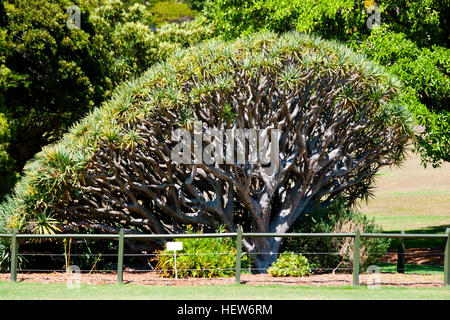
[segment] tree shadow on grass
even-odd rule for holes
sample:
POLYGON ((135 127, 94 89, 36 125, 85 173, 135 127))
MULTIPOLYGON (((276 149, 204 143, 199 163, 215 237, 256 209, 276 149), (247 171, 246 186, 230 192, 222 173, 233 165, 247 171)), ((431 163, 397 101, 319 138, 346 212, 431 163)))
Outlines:
MULTIPOLYGON (((405 248, 422 248, 445 249, 446 239, 434 238, 418 238, 416 239, 405 239, 405 248)), ((444 224, 446 225, 432 226, 417 229, 405 231, 406 234, 434 234, 445 233, 446 229, 450 228, 450 224, 444 224)), ((391 241, 389 249, 397 249, 397 239, 391 239, 391 241)), ((390 230, 389 231, 385 231, 382 233, 399 233, 401 230, 390 230)))
MULTIPOLYGON (((426 265, 410 264, 406 264, 405 267, 405 273, 410 274, 443 274, 444 270, 444 266, 438 265, 426 265)), ((397 273, 397 266, 398 265, 389 263, 377 262, 376 265, 380 267, 381 274, 382 273, 397 273)))

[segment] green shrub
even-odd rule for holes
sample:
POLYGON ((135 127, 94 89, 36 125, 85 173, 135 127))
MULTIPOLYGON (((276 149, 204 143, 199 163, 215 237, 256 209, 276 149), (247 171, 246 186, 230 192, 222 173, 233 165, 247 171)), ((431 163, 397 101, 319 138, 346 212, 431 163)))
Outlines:
POLYGON ((325 0, 256 0, 252 1, 242 0, 208 0, 203 8, 204 14, 215 23, 219 32, 226 38, 233 38, 243 34, 250 34, 256 31, 267 30, 279 32, 285 32, 295 29, 301 32, 319 32, 323 35, 331 32, 333 36, 352 35, 354 25, 364 26, 363 5, 362 1, 358 3, 351 0, 337 0, 333 1, 325 0), (335 28, 338 23, 340 28, 335 28))
POLYGON ((6 239, 0 239, 0 271, 2 271, 4 272, 8 270, 10 265, 10 248, 9 241, 6 239))
MULTIPOLYGON (((236 251, 236 243, 234 238, 186 238, 173 240, 183 242, 183 250, 177 253, 177 273, 179 277, 199 277, 208 278, 233 276, 235 273, 236 251)), ((156 270, 161 270, 164 277, 174 277, 174 256, 169 251, 161 250, 156 253, 161 254, 157 258, 156 270)), ((241 268, 247 268, 250 266, 250 258, 244 253, 241 260, 241 268)), ((188 233, 192 234, 196 233, 190 228, 188 228, 188 233)), ((224 232, 224 227, 218 229, 219 233, 224 232)))
POLYGON ((194 6, 201 8, 203 13, 214 22, 219 32, 228 38, 233 38, 243 34, 249 34, 256 31, 267 30, 279 32, 284 32, 295 29, 301 32, 314 32, 329 38, 346 40, 363 37, 371 33, 365 22, 372 15, 367 12, 369 8, 377 4, 381 13, 381 22, 390 25, 395 32, 402 32, 420 46, 429 46, 433 45, 448 46, 448 29, 446 21, 446 14, 450 9, 450 1, 434 0, 415 1, 405 0, 337 0, 333 1, 325 0, 207 0, 197 5, 197 1, 191 0, 194 6))
POLYGON ((436 111, 447 109, 450 102, 450 80, 448 76, 450 72, 450 49, 441 47, 423 48, 418 47, 415 43, 407 38, 405 34, 392 32, 387 26, 383 25, 373 31, 371 35, 362 42, 355 45, 356 49, 378 63, 390 67, 390 70, 402 79, 409 87, 414 88, 423 103, 427 103, 431 106, 431 110, 436 111))
MULTIPOLYGON (((11 260, 11 243, 10 239, 5 238, 1 238, 3 239, 0 239, 0 272, 9 272, 10 270, 11 260)), ((17 268, 19 271, 23 269, 24 265, 27 261, 23 255, 19 254, 18 254, 17 258, 18 262, 17 268)), ((0 229, 0 233, 4 233, 5 232, 0 229)))
MULTIPOLYGON (((298 220, 294 226, 292 232, 307 233, 328 233, 353 232, 357 226, 361 233, 378 233, 383 230, 376 225, 373 219, 369 219, 364 214, 345 205, 343 201, 340 201, 327 208, 321 208, 317 207, 309 214, 298 220)), ((310 264, 312 269, 319 269, 350 268, 352 265, 353 251, 353 238, 290 238, 285 244, 285 250, 293 251, 297 253, 302 253, 306 255, 310 264)), ((366 238, 362 238, 360 246, 360 263, 363 269, 372 264, 380 257, 385 254, 390 243, 390 239, 366 238)))
POLYGON ((310 274, 310 266, 308 262, 307 258, 300 254, 296 254, 292 252, 286 251, 281 254, 277 260, 266 270, 269 274, 276 277, 293 276, 305 276, 310 274))

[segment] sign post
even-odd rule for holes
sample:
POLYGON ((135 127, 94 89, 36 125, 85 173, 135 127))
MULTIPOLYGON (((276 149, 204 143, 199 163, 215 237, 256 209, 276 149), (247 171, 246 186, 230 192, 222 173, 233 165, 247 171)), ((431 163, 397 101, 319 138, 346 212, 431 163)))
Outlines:
POLYGON ((174 263, 175 275, 175 279, 177 279, 177 272, 176 255, 176 251, 181 250, 183 249, 183 245, 182 242, 167 242, 166 245, 166 250, 169 251, 173 251, 174 253, 174 263))

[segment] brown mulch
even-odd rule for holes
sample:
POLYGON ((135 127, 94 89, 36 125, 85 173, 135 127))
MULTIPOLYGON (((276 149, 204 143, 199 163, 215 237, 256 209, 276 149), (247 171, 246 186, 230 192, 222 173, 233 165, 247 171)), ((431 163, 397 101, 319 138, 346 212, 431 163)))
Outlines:
MULTIPOLYGON (((275 285, 298 286, 348 286, 352 285, 352 274, 317 274, 304 277, 273 277, 267 274, 241 274, 241 282, 246 285, 275 285)), ((189 286, 216 285, 235 284, 235 277, 210 279, 198 278, 189 278, 171 279, 163 278, 155 272, 124 272, 124 283, 165 286, 189 286)), ((439 287, 443 286, 443 276, 437 275, 397 274, 384 274, 374 275, 362 274, 360 277, 360 285, 367 285, 368 281, 374 283, 374 276, 380 277, 375 281, 381 286, 425 287, 439 287)), ((23 282, 56 283, 64 283, 71 279, 73 281, 79 280, 82 283, 90 284, 94 285, 99 284, 115 284, 117 279, 115 273, 94 273, 88 274, 70 275, 63 273, 18 273, 18 281, 23 282)), ((10 275, 4 273, 0 275, 0 281, 9 281, 10 275)))
MULTIPOLYGON (((423 249, 412 248, 408 249, 405 249, 405 264, 430 265, 444 265, 444 254, 443 249, 423 249)), ((392 263, 397 264, 397 251, 391 251, 380 259, 379 262, 392 263)))
MULTIPOLYGON (((241 283, 248 285, 275 285, 298 286, 352 286, 352 274, 339 273, 335 274, 327 274, 315 274, 305 277, 273 277, 267 274, 241 274, 241 283)), ((164 286, 194 286, 235 284, 235 277, 209 279, 201 278, 183 278, 177 279, 163 278, 159 272, 135 272, 131 270, 124 270, 124 283, 164 286)), ((18 273, 18 282, 63 283, 71 280, 93 285, 102 284, 115 284, 118 276, 113 272, 106 273, 100 272, 73 274, 55 272, 53 273, 18 273)), ((426 287, 443 287, 443 275, 435 275, 385 273, 376 275, 360 274, 360 284, 365 285, 376 282, 381 286, 426 287)), ((420 249, 412 248, 405 250, 405 259, 407 264, 430 265, 444 265, 443 251, 438 249, 420 249)), ((391 251, 379 260, 379 262, 392 263, 397 263, 397 251, 391 251)), ((10 273, 0 273, 0 281, 9 281, 10 273)))

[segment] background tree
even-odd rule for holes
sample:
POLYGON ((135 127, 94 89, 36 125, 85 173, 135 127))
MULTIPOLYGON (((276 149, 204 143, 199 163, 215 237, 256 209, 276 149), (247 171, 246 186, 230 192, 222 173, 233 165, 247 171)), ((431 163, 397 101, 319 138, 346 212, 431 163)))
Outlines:
POLYGON ((392 31, 385 25, 376 29, 361 43, 354 42, 353 45, 359 52, 363 53, 373 60, 378 62, 388 67, 390 71, 400 77, 407 86, 406 102, 415 116, 417 123, 422 127, 416 136, 415 144, 416 148, 420 153, 424 164, 430 163, 435 166, 444 161, 450 161, 450 76, 450 49, 438 46, 426 47, 420 47, 414 42, 408 39, 404 33, 397 33, 392 31))
POLYGON ((323 0, 256 0, 252 1, 238 0, 207 0, 202 3, 203 12, 215 25, 219 33, 228 40, 243 34, 250 34, 256 31, 267 30, 283 32, 295 29, 301 32, 314 32, 328 39, 336 39, 346 42, 358 51, 366 54, 373 60, 390 68, 390 72, 396 75, 407 84, 409 108, 421 129, 416 132, 415 141, 415 148, 421 155, 424 164, 431 163, 434 167, 450 159, 450 109, 449 72, 450 58, 448 13, 450 9, 450 2, 437 0, 377 0, 339 0, 335 1, 323 0), (368 28, 368 19, 375 25, 381 24, 382 28, 368 28), (376 7, 380 15, 375 14, 376 7))
POLYGON ((11 131, 7 120, 1 112, 0 115, 0 179, 1 183, 0 188, 0 194, 4 194, 10 191, 13 187, 16 180, 14 169, 14 160, 10 156, 7 151, 9 146, 9 142, 11 137, 11 131))
MULTIPOLYGON (((8 165, 0 165, 0 176, 11 182, 7 188, 5 183, 0 191, 0 199, 8 192, 27 161, 46 144, 56 141, 73 123, 110 96, 112 89, 120 83, 142 73, 155 62, 165 58, 172 51, 212 36, 212 31, 201 18, 190 23, 163 26, 157 31, 151 29, 154 23, 151 10, 156 1, 144 4, 116 0, 76 1, 81 10, 81 29, 68 29, 66 23, 70 15, 66 10, 74 1, 64 0, 53 1, 47 0, 10 0, 1 2, 0 9, 0 111, 8 120, 10 134, 8 144, 3 144, 8 160, 8 165)), ((178 14, 186 14, 182 9, 178 14)), ((159 24, 165 22, 161 17, 159 24)), ((186 15, 192 14, 192 9, 186 15)))
MULTIPOLYGON (((16 188, 16 195, 2 206, 3 228, 18 226, 25 230, 29 225, 21 219, 25 215, 33 215, 45 210, 53 215, 68 229, 80 227, 114 233, 125 225, 130 232, 161 233, 182 232, 188 224, 214 231, 220 223, 233 232, 240 223, 247 232, 285 232, 314 205, 326 206, 342 196, 350 203, 367 195, 373 176, 382 166, 400 163, 410 133, 408 113, 401 102, 401 88, 397 80, 380 68, 340 44, 297 33, 289 33, 280 37, 267 33, 258 36, 242 38, 230 43, 211 41, 194 48, 175 52, 167 61, 149 69, 142 77, 121 86, 109 101, 75 126, 57 145, 49 147, 40 153, 16 188), (200 121, 203 129, 259 129, 267 135, 276 128, 282 132, 279 142, 270 138, 271 145, 279 145, 279 152, 274 153, 280 165, 275 173, 267 172, 262 162, 239 164, 236 158, 231 164, 176 164, 171 157, 172 150, 178 142, 172 139, 172 131, 178 128, 191 128, 194 121, 200 121)), ((256 254, 256 267, 263 271, 275 260, 281 240, 256 238, 244 241, 246 250, 256 254)), ((203 142, 204 149, 210 145, 203 142)))

